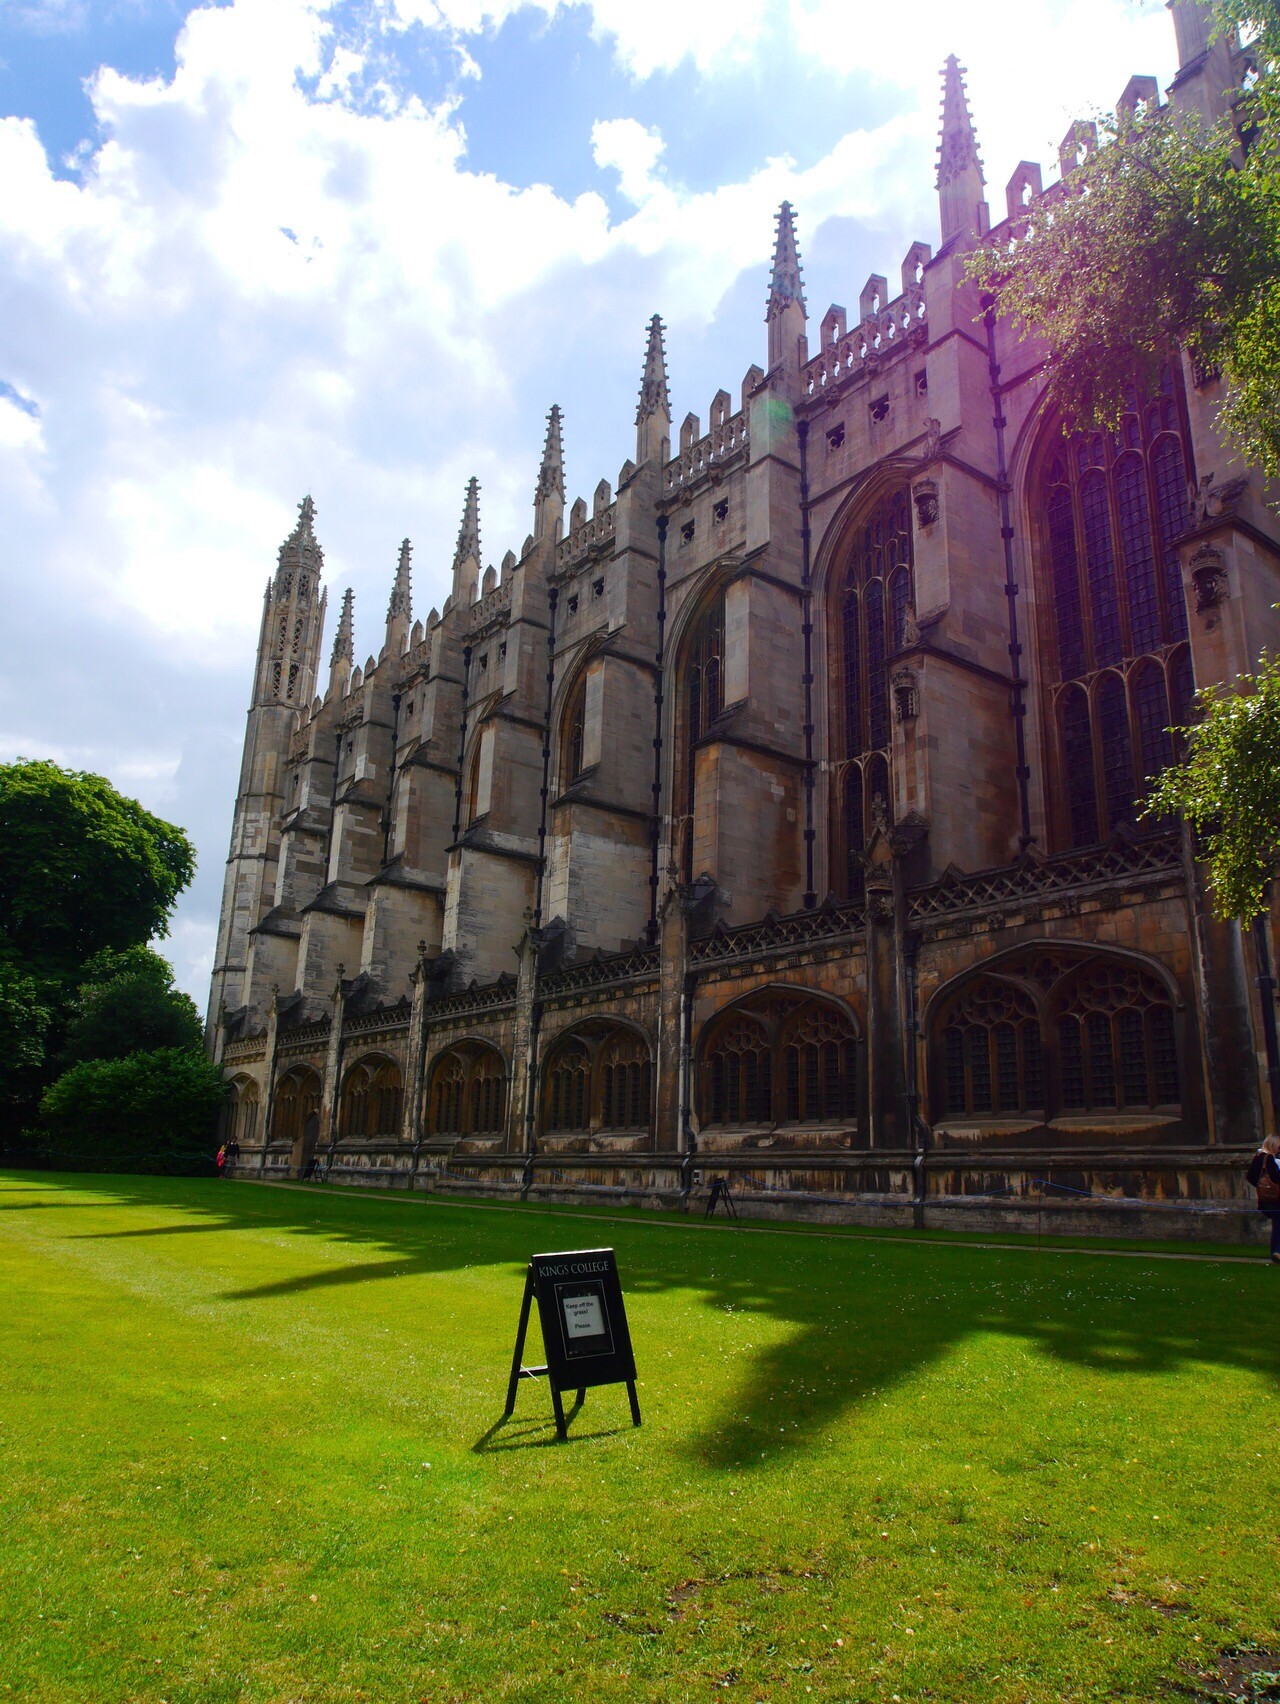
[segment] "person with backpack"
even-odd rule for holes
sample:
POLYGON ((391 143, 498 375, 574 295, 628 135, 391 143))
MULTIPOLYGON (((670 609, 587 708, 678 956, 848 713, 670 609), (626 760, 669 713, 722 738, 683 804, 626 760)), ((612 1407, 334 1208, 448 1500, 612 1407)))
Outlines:
POLYGON ((1258 1210, 1270 1218, 1270 1258, 1272 1263, 1280 1264, 1280 1163, 1276 1160, 1280 1151, 1280 1136, 1268 1135, 1255 1155, 1246 1173, 1248 1182, 1256 1188, 1258 1210))

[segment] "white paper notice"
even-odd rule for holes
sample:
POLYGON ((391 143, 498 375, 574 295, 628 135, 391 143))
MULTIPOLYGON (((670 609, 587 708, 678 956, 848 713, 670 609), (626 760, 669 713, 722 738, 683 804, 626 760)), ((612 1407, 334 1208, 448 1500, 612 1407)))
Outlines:
POLYGON ((588 1294, 561 1298, 567 1335, 570 1339, 605 1335, 605 1329, 600 1300, 597 1295, 588 1294))

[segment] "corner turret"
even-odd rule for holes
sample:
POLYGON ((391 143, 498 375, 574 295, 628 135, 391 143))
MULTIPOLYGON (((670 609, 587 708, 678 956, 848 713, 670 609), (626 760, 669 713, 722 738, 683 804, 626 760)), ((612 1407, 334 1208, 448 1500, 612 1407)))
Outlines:
POLYGON ((299 520, 278 551, 278 564, 261 633, 254 698, 257 704, 281 703, 300 710, 311 704, 318 672, 325 599, 320 583, 324 554, 314 534, 315 505, 308 494, 299 506, 299 520))

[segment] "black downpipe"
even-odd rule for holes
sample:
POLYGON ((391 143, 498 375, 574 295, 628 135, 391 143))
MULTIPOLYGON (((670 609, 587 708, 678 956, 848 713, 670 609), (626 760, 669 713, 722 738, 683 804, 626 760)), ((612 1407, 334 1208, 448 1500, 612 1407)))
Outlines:
POLYGON ((815 845, 814 802, 815 779, 813 702, 811 540, 807 455, 808 421, 802 420, 797 424, 800 464, 800 491, 803 611, 804 773, 805 805, 805 888, 803 903, 804 909, 814 909, 817 903, 814 881, 814 849, 815 845))
POLYGON ((536 892, 533 916, 533 929, 541 929, 543 893, 546 864, 546 843, 552 739, 551 732, 555 670, 554 648, 555 644, 555 622, 558 599, 558 587, 552 586, 549 590, 549 617, 547 649, 546 699, 544 720, 536 892))
POLYGON ((1259 991, 1264 1041, 1267 1060, 1267 1075, 1272 1109, 1273 1131, 1280 1122, 1280 1040, 1277 1035, 1276 1002, 1276 984, 1268 936, 1268 914, 1261 914, 1253 920, 1254 947, 1258 967, 1257 986, 1259 991))
POLYGON ((390 843, 393 820, 395 786, 397 775, 398 729, 401 698, 400 693, 393 693, 392 698, 393 716, 390 769, 386 806, 383 825, 384 829, 382 863, 384 867, 390 860, 390 843))
POLYGON ((649 946, 656 945, 658 938, 658 906, 661 829, 662 754, 663 750, 662 727, 664 703, 664 646, 666 613, 665 596, 666 574, 665 559, 668 516, 660 515, 657 520, 658 550, 657 585, 658 592, 655 664, 654 709, 655 719, 653 743, 654 761, 652 796, 650 903, 647 937, 649 946))
POLYGON ((1010 494, 1005 445, 1006 420, 999 385, 1001 370, 996 358, 995 313, 991 298, 984 298, 984 324, 986 332, 990 390, 993 406, 999 496, 1005 572, 1005 593, 1008 607, 1009 651, 1012 679, 1010 713, 1014 722, 1016 749, 1016 776, 1019 798, 1020 820, 1019 850, 1024 852, 1032 842, 1028 788, 1030 773, 1027 758, 1025 723, 1026 713, 1025 686, 1016 602, 1019 590, 1014 574, 1013 545, 1014 531, 1011 523, 1010 494))
POLYGON ((469 675, 472 647, 466 644, 463 649, 463 674, 461 708, 460 737, 455 803, 455 816, 453 825, 452 840, 456 844, 460 836, 463 799, 465 757, 468 726, 468 705, 469 675))

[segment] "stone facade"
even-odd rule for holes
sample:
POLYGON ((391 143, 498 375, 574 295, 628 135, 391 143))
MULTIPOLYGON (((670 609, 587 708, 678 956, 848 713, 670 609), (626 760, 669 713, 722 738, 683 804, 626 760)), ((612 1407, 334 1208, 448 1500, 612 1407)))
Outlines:
MULTIPOLYGON (((961 72, 953 59, 944 72, 939 248, 912 244, 897 289, 873 275, 851 316, 833 304, 812 353, 793 213, 781 208, 767 306, 767 360, 672 434, 661 321, 650 323, 632 461, 565 512, 559 409, 550 412, 529 537, 495 569, 482 567, 477 486, 470 482, 445 607, 413 621, 408 540, 400 549, 381 650, 357 667, 349 592, 321 685, 322 559, 308 498, 268 586, 211 997, 209 1043, 227 1071, 241 1169, 284 1176, 324 1157, 333 1179, 672 1203, 723 1177, 759 1211, 915 1222, 1023 1225, 1044 1214, 1091 1227, 1239 1228, 1242 1159, 1271 1118, 1270 935, 1215 922, 1186 836, 1140 816, 1144 778, 1172 760, 1194 687, 1233 680, 1279 639, 1280 547, 1263 483, 1214 434, 1218 381, 1171 366, 1111 436, 1067 437, 1044 403, 1041 348, 988 314, 965 276, 964 258, 992 227, 961 72)), ((1238 50, 1204 36, 1198 7, 1175 0, 1182 63, 1170 101, 1220 111, 1241 72, 1238 50)), ((1024 161, 1008 186, 1006 231, 1060 191, 1024 161)), ((1134 79, 1123 99, 1160 99, 1151 79, 1134 79)), ((1072 129, 1061 159, 1069 173, 1083 133, 1072 129)))

